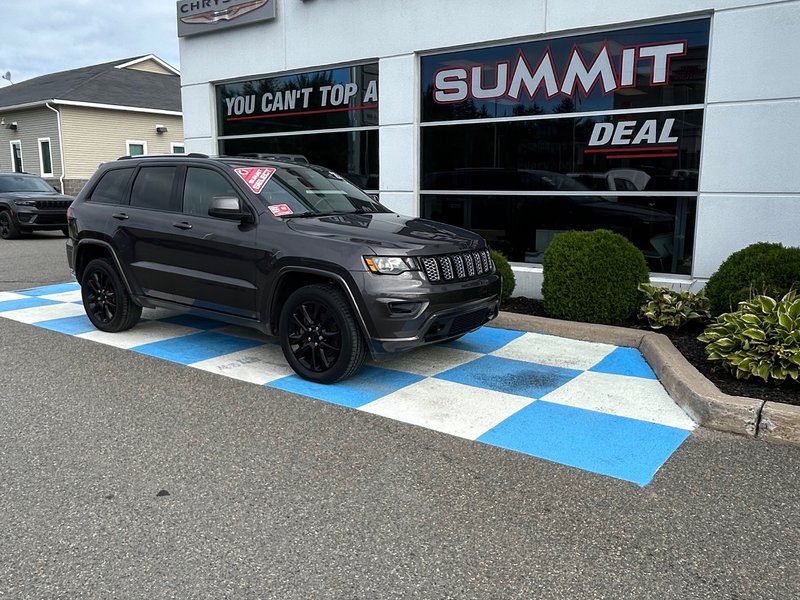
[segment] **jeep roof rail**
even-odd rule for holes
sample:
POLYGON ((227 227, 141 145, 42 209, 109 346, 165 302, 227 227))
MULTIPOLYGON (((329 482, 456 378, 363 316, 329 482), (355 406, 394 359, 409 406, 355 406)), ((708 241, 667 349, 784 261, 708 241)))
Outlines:
POLYGON ((161 153, 141 155, 128 155, 120 156, 117 160, 137 159, 158 158, 163 158, 167 157, 174 158, 180 158, 184 157, 195 158, 209 158, 209 155, 193 152, 188 154, 176 153, 161 153))

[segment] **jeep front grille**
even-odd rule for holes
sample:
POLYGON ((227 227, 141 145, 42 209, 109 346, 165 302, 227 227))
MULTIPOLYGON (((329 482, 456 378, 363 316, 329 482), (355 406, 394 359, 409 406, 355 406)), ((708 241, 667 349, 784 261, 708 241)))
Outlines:
POLYGON ((424 257, 420 258, 426 277, 432 283, 443 283, 453 281, 469 279, 482 276, 494 271, 495 267, 488 250, 424 257))
POLYGON ((71 203, 71 200, 36 200, 36 208, 41 209, 68 208, 71 203))

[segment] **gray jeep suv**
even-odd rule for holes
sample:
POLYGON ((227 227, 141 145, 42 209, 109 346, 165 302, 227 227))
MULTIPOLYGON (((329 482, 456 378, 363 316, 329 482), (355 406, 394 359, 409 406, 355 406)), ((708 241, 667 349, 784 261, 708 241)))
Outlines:
POLYGON ((317 166, 241 158, 216 158, 191 154, 178 156, 125 157, 101 166, 69 208, 67 254, 70 267, 80 282, 84 306, 92 323, 100 330, 118 332, 136 325, 143 307, 180 308, 278 336, 287 361, 301 377, 328 384, 355 374, 369 351, 377 358, 421 345, 452 340, 483 325, 498 314, 501 283, 484 240, 472 232, 437 222, 394 214, 335 173, 317 166))
POLYGON ((0 239, 16 239, 23 233, 28 233, 38 230, 60 230, 67 234, 66 212, 73 199, 58 192, 40 177, 31 174, 14 172, 15 173, 0 173, 0 239))

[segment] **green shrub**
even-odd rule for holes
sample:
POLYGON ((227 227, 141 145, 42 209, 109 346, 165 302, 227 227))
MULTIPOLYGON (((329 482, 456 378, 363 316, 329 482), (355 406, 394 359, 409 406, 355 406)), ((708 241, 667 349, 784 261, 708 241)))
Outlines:
POLYGON ((664 327, 670 327, 679 328, 692 321, 704 321, 710 319, 710 314, 708 310, 708 299, 702 291, 698 294, 686 291, 675 291, 665 286, 656 287, 646 283, 641 283, 638 288, 645 296, 645 302, 641 307, 639 313, 640 319, 646 319, 651 329, 660 329, 664 327))
POLYGON ((543 260, 543 277, 542 292, 545 311, 554 318, 597 323, 614 323, 628 320, 634 316, 641 305, 638 284, 648 281, 648 268, 643 255, 627 238, 607 230, 597 230, 592 232, 573 231, 562 233, 556 236, 545 252, 543 260))
POLYGON ((780 298, 800 282, 800 247, 785 247, 781 244, 761 242, 749 246, 730 255, 710 278, 706 286, 706 294, 709 299, 711 313, 715 315, 736 310, 737 304, 758 295, 780 298))
POLYGON ((507 259, 502 253, 492 250, 491 253, 491 257, 499 274, 502 276, 502 280, 501 301, 506 301, 512 296, 516 283, 515 276, 507 259))
POLYGON ((797 381, 800 371, 800 302, 795 291, 790 291, 779 302, 768 296, 760 296, 740 303, 738 311, 720 315, 715 324, 710 325, 698 339, 707 343, 706 352, 709 360, 718 360, 738 378, 749 379, 753 374, 766 381, 783 382, 788 376, 797 381))

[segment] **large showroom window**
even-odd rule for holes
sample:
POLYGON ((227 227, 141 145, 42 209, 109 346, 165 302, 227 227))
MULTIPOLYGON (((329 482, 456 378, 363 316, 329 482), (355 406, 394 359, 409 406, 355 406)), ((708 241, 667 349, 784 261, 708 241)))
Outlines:
POLYGON ((642 250, 653 272, 688 274, 691 270, 699 171, 710 19, 689 21, 441 54, 422 56, 421 215, 469 228, 483 234, 493 246, 517 262, 539 263, 554 235, 567 230, 611 229, 627 237, 642 250))
POLYGON ((360 65, 233 83, 217 86, 217 104, 220 154, 236 156, 271 157, 323 165, 337 172, 368 191, 378 191, 378 63, 360 65))

